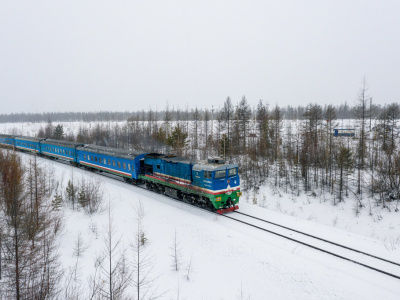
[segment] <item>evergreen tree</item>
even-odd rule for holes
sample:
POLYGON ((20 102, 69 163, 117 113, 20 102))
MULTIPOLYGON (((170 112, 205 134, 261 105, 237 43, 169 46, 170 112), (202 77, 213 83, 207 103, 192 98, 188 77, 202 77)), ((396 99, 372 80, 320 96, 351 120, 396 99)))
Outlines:
POLYGON ((185 132, 183 130, 179 124, 177 124, 172 131, 168 136, 166 143, 167 145, 171 146, 178 156, 181 156, 183 151, 186 146, 188 142, 187 140, 188 134, 185 132))
POLYGON ((53 136, 55 140, 56 139, 59 140, 63 139, 64 135, 64 133, 63 126, 59 124, 58 124, 55 129, 54 132, 53 136))
POLYGON ((59 211, 60 210, 62 206, 62 202, 63 202, 61 194, 57 194, 59 193, 57 191, 52 201, 52 209, 56 211, 59 211))
POLYGON ((87 203, 86 193, 85 191, 85 187, 82 187, 80 191, 79 192, 78 197, 78 201, 82 208, 86 207, 87 203))
POLYGON ((73 211, 75 209, 75 205, 76 191, 74 186, 70 179, 69 180, 66 189, 66 196, 69 203, 72 204, 73 211))
POLYGON ((352 170, 353 163, 351 150, 347 147, 343 146, 341 146, 338 152, 335 156, 339 171, 338 193, 339 198, 339 202, 341 202, 343 198, 343 191, 347 177, 350 173, 352 170))

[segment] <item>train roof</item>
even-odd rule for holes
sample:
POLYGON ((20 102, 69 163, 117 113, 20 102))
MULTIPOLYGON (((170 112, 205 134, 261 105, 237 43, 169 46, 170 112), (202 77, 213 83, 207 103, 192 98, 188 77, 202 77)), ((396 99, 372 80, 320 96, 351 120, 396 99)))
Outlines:
POLYGON ((15 138, 15 136, 13 135, 4 134, 0 134, 0 137, 7 138, 15 138))
POLYGON ((61 146, 67 147, 74 148, 81 145, 84 145, 80 143, 76 143, 62 140, 46 139, 41 142, 43 144, 47 144, 61 146))
POLYGON ((180 163, 188 164, 192 164, 193 165, 197 163, 197 161, 193 161, 187 158, 182 157, 178 157, 174 155, 170 155, 155 153, 150 153, 145 156, 149 158, 162 159, 167 162, 180 163))
POLYGON ((137 156, 146 153, 116 148, 107 147, 90 144, 86 144, 86 145, 79 146, 77 149, 84 151, 95 153, 112 156, 131 159, 137 156))
POLYGON ((194 171, 204 171, 202 170, 210 171, 214 171, 230 169, 236 167, 237 169, 238 165, 236 164, 226 164, 214 163, 210 163, 206 161, 202 162, 202 161, 194 165, 193 168, 194 171))
POLYGON ((13 138, 26 141, 37 142, 39 142, 41 140, 45 140, 42 138, 31 137, 25 136, 16 136, 13 138))

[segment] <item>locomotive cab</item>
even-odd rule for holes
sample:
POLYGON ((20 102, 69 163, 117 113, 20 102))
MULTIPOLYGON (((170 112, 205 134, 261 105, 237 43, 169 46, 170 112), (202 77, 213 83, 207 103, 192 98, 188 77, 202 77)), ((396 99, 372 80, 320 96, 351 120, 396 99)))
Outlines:
POLYGON ((207 195, 213 205, 217 210, 231 208, 230 210, 235 210, 241 194, 240 189, 240 181, 238 173, 238 166, 235 164, 226 164, 222 161, 217 163, 209 160, 207 163, 200 163, 193 166, 193 185, 207 195))

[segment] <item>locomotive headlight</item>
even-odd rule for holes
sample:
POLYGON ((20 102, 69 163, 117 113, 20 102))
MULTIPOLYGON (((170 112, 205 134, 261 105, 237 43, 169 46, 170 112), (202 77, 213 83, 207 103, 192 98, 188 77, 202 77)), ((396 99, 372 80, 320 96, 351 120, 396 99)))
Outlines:
POLYGON ((237 196, 239 197, 242 196, 242 192, 237 192, 237 196))
POLYGON ((216 197, 216 201, 221 201, 221 197, 216 197))

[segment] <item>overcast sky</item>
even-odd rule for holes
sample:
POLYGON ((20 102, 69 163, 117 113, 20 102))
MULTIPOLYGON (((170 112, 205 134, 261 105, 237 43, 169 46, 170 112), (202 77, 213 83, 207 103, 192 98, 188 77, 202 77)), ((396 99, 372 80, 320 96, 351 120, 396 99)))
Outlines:
POLYGON ((336 104, 346 101, 353 105, 365 75, 369 88, 369 93, 375 102, 381 104, 400 101, 400 1, 375 0, 271 1, 221 1, 217 0, 187 1, 150 0, 110 1, 93 0, 45 1, 18 1, 0 0, 0 113, 22 112, 128 110, 164 109, 166 105, 184 108, 220 106, 229 95, 236 104, 244 95, 254 107, 260 98, 272 105, 294 105, 311 103, 336 104))

